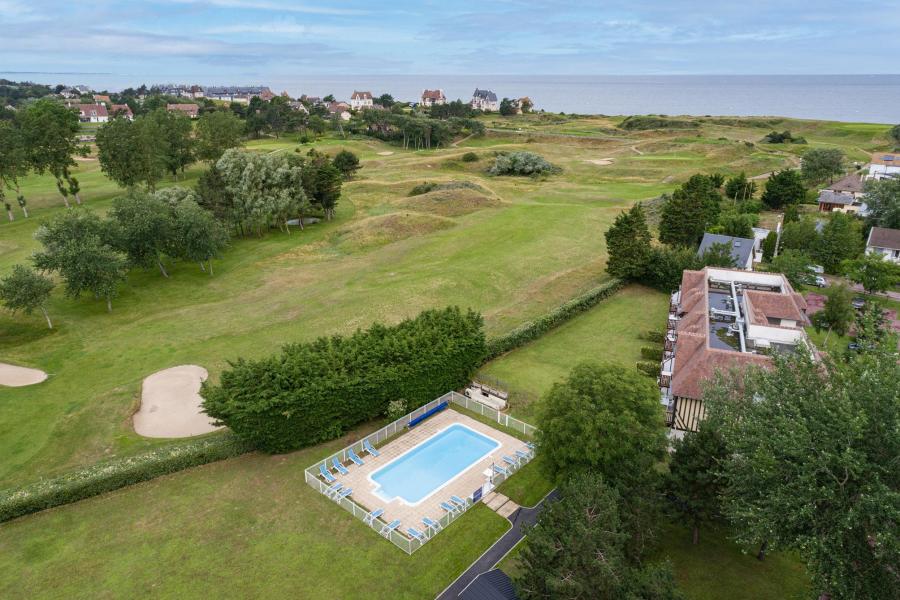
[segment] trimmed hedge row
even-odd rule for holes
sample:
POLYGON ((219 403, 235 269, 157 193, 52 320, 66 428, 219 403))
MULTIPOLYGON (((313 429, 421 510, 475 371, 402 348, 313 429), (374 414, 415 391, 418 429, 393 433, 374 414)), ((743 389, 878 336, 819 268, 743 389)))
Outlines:
POLYGON ((488 340, 486 362, 514 349, 522 346, 534 340, 553 328, 581 313, 586 311, 616 292, 622 287, 623 283, 620 279, 613 279, 565 303, 548 313, 534 320, 523 324, 504 335, 488 340))
POLYGON ((641 361, 636 363, 636 368, 642 373, 650 377, 656 378, 659 374, 660 370, 660 366, 658 363, 645 361, 641 361))
POLYGON ((80 500, 185 469, 241 455, 252 450, 251 446, 232 433, 227 431, 214 436, 161 447, 138 455, 120 458, 96 464, 22 487, 0 491, 0 522, 4 522, 21 516, 80 500))
POLYGON ((663 347, 642 347, 640 351, 642 358, 650 361, 661 362, 663 354, 663 347))

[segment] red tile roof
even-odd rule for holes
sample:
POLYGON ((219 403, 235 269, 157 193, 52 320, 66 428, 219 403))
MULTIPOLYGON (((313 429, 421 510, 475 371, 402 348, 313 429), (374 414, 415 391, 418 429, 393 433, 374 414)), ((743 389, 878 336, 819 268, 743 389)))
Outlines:
POLYGON ((108 116, 108 112, 106 106, 102 104, 78 104, 74 105, 78 109, 82 116, 88 117, 95 116, 97 117, 108 116))
POLYGON ((354 91, 351 97, 351 99, 355 100, 359 100, 372 99, 373 97, 370 91, 354 91))
POLYGON ((801 295, 794 293, 784 294, 780 293, 752 290, 748 290, 743 293, 750 310, 749 318, 752 323, 763 325, 768 325, 768 318, 793 320, 802 325, 808 322, 804 313, 806 304, 801 295))
POLYGON ((130 108, 127 104, 112 104, 109 110, 113 115, 120 114, 130 116, 134 116, 130 108))
POLYGON ((166 111, 180 111, 185 113, 192 117, 199 115, 199 106, 196 104, 190 103, 192 104, 166 104, 166 111))
POLYGON ((439 90, 424 90, 422 94, 422 99, 440 100, 445 98, 442 90, 438 89, 439 90))

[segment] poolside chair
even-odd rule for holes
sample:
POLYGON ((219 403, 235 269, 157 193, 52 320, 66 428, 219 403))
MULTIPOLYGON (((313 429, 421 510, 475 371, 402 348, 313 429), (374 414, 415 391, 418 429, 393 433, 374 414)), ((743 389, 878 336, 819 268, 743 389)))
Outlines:
POLYGON ((441 502, 440 507, 450 514, 454 513, 461 510, 460 508, 447 502, 441 502))
POLYGON ((331 498, 336 494, 343 488, 343 484, 338 482, 333 485, 325 490, 324 493, 327 497, 331 498))
POLYGON ((347 475, 350 471, 345 467, 338 461, 337 457, 333 457, 332 460, 334 468, 342 475, 347 475))
POLYGON ((363 441, 363 447, 367 453, 374 457, 378 457, 380 453, 372 446, 368 439, 363 441))
POLYGON ((364 461, 354 452, 352 448, 349 448, 347 454, 352 462, 359 466, 364 466, 364 461))
POLYGON ((363 520, 365 524, 372 526, 377 518, 381 516, 384 512, 384 508, 379 508, 373 511, 372 511, 365 516, 363 520))
POLYGON ((332 498, 337 502, 351 495, 352 493, 352 488, 345 488, 332 498))
POLYGON ((391 523, 384 525, 379 533, 384 537, 389 538, 392 531, 398 528, 401 522, 399 519, 394 519, 391 523))
POLYGON ((506 475, 508 476, 510 474, 508 470, 496 464, 493 464, 492 466, 495 473, 500 474, 506 475))
POLYGON ((506 455, 502 455, 501 459, 509 465, 514 467, 518 465, 518 461, 506 455))
POLYGON ((452 495, 451 497, 451 501, 456 504, 458 505, 465 511, 468 506, 468 505, 467 501, 460 498, 458 496, 452 495))
POLYGON ((330 484, 335 482, 336 478, 329 472, 324 464, 319 465, 320 474, 325 481, 325 482, 330 484))
POLYGON ((422 522, 426 529, 430 529, 436 532, 440 531, 441 527, 440 523, 431 519, 427 517, 423 517, 422 522))
POLYGON ((526 446, 531 450, 534 451, 536 448, 535 444, 532 442, 525 442, 526 446))
POLYGON ((523 460, 526 459, 530 458, 530 454, 516 449, 515 453, 518 458, 523 460))
POLYGON ((423 543, 428 540, 425 535, 414 528, 410 526, 407 530, 408 535, 423 543))

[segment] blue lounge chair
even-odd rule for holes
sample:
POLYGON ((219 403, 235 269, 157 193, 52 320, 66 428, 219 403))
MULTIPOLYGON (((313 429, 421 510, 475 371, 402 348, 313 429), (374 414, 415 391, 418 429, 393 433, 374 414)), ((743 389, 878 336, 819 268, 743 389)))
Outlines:
POLYGON ((427 539, 424 534, 412 527, 409 527, 407 530, 408 535, 421 542, 424 543, 427 539))
POLYGON ((448 512, 448 513, 452 514, 462 509, 454 505, 450 504, 446 502, 441 502, 440 504, 441 508, 448 512))
POLYGON ((506 455, 502 455, 502 460, 511 466, 516 466, 518 465, 518 461, 506 455))
POLYGON ((435 532, 440 531, 441 527, 440 522, 434 521, 427 517, 421 519, 423 524, 427 529, 431 529, 435 532))
POLYGON ((325 482, 330 484, 336 481, 335 477, 329 472, 324 464, 321 464, 319 467, 320 473, 325 482))
POLYGON ((401 523, 399 519, 395 519, 390 523, 383 526, 379 534, 385 537, 389 537, 391 532, 399 527, 400 523, 401 523))
POLYGON ((351 461, 357 465, 360 466, 364 465, 364 461, 354 452, 352 448, 348 450, 347 454, 351 461))
POLYGON ((369 454, 374 457, 378 457, 380 453, 372 446, 368 439, 367 439, 363 441, 363 446, 365 450, 369 454))
POLYGON ((384 512, 384 508, 379 508, 373 511, 372 511, 365 516, 363 520, 367 525, 373 525, 376 519, 381 516, 384 512))
POLYGON ((352 493, 352 488, 345 488, 334 496, 334 500, 338 502, 343 499, 351 495, 352 493))
POLYGON ((506 469, 498 465, 494 464, 492 466, 495 473, 506 475, 509 475, 509 471, 506 469))
POLYGON ((338 461, 337 457, 333 457, 332 461, 333 463, 333 467, 342 475, 347 475, 350 471, 345 467, 338 461))
POLYGON ((328 498, 332 497, 340 491, 343 487, 342 483, 337 482, 333 485, 325 490, 324 493, 328 498))
POLYGON ((451 495, 451 501, 456 504, 458 505, 464 510, 468 507, 468 503, 464 500, 460 498, 457 496, 453 495, 452 497, 451 495))
POLYGON ((526 459, 530 458, 530 454, 516 449, 515 453, 518 458, 522 459, 526 459))
POLYGON ((526 445, 530 450, 534 451, 536 448, 535 444, 531 442, 525 442, 526 445))

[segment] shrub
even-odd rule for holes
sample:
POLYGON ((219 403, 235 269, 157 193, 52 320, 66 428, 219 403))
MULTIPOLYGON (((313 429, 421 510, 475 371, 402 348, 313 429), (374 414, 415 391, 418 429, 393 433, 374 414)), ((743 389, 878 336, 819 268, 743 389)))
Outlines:
POLYGON ((636 365, 637 370, 645 375, 656 378, 660 371, 660 367, 659 363, 646 361, 638 361, 636 365))
POLYGON ((553 165, 541 156, 535 153, 521 151, 523 152, 514 152, 498 156, 494 164, 488 171, 489 174, 494 175, 531 176, 533 177, 560 172, 559 168, 553 165))
POLYGON ((654 361, 658 363, 662 360, 663 353, 663 349, 660 347, 642 347, 640 351, 643 358, 649 361, 654 361))
POLYGON ((157 448, 137 455, 110 460, 21 487, 0 492, 0 522, 87 498, 185 469, 237 456, 250 451, 251 447, 232 433, 227 431, 217 435, 157 448))
POLYGON ((620 289, 623 283, 620 279, 613 279, 565 303, 548 313, 534 320, 525 323, 514 329, 505 335, 490 339, 487 344, 486 360, 490 360, 539 337, 551 329, 594 306, 602 300, 610 296, 620 289))
POLYGON ((486 190, 477 184, 469 181, 451 181, 443 183, 424 182, 415 186, 407 195, 414 196, 425 194, 434 191, 445 190, 468 189, 474 190, 486 194, 486 190))
POLYGON ((413 196, 424 194, 432 191, 438 187, 438 184, 430 182, 424 182, 415 186, 414 186, 408 195, 413 196))
POLYGON ((409 412, 408 407, 408 402, 403 398, 399 399, 391 400, 388 404, 386 415, 389 421, 393 422, 407 414, 409 412))
POLYGON ((649 342, 662 344, 665 339, 665 333, 661 330, 649 330, 644 333, 643 338, 649 342))
POLYGON ((476 162, 480 159, 477 154, 473 152, 467 152, 461 156, 462 162, 476 162))
POLYGON ((468 382, 486 354, 481 315, 471 311, 464 313, 456 306, 444 309, 425 311, 392 327, 376 324, 366 331, 358 331, 350 336, 322 337, 312 342, 286 345, 278 355, 254 361, 239 359, 221 375, 219 386, 204 382, 201 393, 206 411, 256 448, 271 453, 286 452, 338 437, 355 425, 386 414, 389 402, 397 398, 409 399, 409 409, 414 409, 450 390, 459 388, 468 382))
POLYGON ((682 120, 669 118, 663 116, 641 115, 632 115, 624 119, 619 125, 620 129, 631 130, 675 129, 688 129, 697 128, 701 125, 695 121, 682 120))

